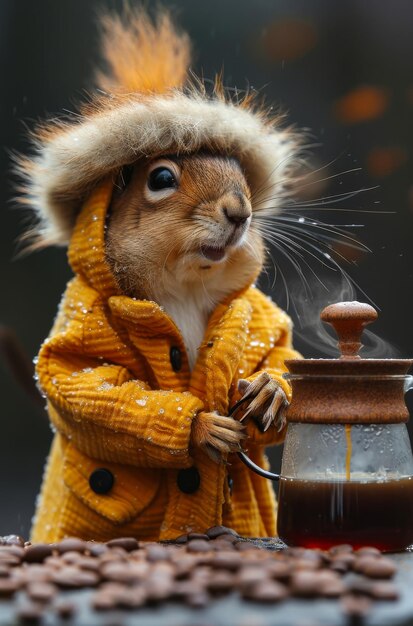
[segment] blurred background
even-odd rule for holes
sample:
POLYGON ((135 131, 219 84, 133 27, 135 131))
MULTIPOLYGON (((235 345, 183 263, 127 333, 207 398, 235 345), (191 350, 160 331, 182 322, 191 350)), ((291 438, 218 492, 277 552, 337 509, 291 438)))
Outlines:
MULTIPOLYGON (((333 341, 317 326, 320 307, 343 298, 369 299, 382 310, 365 355, 412 357, 413 193, 413 67, 412 58, 413 6, 410 0, 346 0, 340 3, 321 0, 210 0, 203 2, 188 0, 165 1, 194 40, 194 70, 211 79, 223 66, 227 86, 253 87, 288 114, 288 122, 306 130, 309 158, 313 172, 304 172, 296 190, 296 199, 284 207, 285 220, 277 225, 281 234, 272 250, 267 273, 260 281, 261 288, 287 309, 295 321, 296 345, 306 356, 330 355, 333 341), (360 287, 353 290, 336 266, 337 262, 360 287), (343 225, 359 225, 344 229, 349 235, 331 232, 343 225), (306 248, 301 258, 293 242, 306 248), (372 250, 367 254, 360 249, 359 241, 372 250), (302 278, 296 266, 298 259, 302 268, 302 278)), ((97 14, 103 7, 117 8, 122 3, 93 0, 0 0, 0 55, 2 86, 0 106, 1 150, 0 155, 1 195, 0 264, 1 279, 0 324, 14 331, 31 361, 49 331, 61 295, 70 276, 64 249, 50 249, 18 259, 16 240, 24 229, 24 213, 12 207, 13 183, 10 173, 10 152, 29 150, 26 134, 37 119, 73 110, 90 84, 98 48, 97 14)), ((9 365, 0 357, 1 428, 0 433, 0 534, 16 533, 28 536, 35 501, 52 436, 46 416, 16 382, 9 365)), ((279 467, 280 450, 270 451, 273 467, 279 467)))

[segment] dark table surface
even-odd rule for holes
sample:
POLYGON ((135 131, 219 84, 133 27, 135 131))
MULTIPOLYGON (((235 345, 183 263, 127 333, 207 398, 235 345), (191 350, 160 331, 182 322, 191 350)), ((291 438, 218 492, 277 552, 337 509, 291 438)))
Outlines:
MULTIPOLYGON (((191 609, 182 604, 169 602, 158 606, 131 611, 115 611, 99 613, 90 608, 90 601, 93 591, 87 590, 66 592, 60 596, 68 600, 73 600, 77 607, 75 616, 64 623, 79 626, 129 626, 133 625, 146 626, 406 626, 413 625, 413 552, 388 555, 397 563, 398 569, 395 579, 401 598, 397 601, 375 601, 367 616, 359 620, 344 615, 337 600, 307 600, 289 599, 279 604, 267 605, 252 603, 241 599, 237 593, 214 600, 207 607, 200 609, 191 609)), ((15 616, 16 606, 23 598, 18 596, 12 601, 4 600, 0 601, 0 626, 8 626, 17 624, 15 616)), ((52 613, 46 611, 41 624, 47 626, 64 624, 52 613)), ((275 540, 258 540, 253 543, 264 545, 268 550, 279 549, 281 545, 275 540)))

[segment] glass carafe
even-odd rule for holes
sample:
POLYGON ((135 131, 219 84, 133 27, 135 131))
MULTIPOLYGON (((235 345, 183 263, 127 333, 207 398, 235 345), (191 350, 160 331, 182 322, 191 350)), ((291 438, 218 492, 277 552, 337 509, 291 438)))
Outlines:
POLYGON ((400 551, 413 544, 413 457, 406 425, 408 414, 404 401, 404 391, 410 378, 407 372, 413 361, 402 359, 361 359, 358 355, 361 333, 365 325, 377 317, 376 311, 368 305, 352 302, 333 305, 323 310, 321 318, 336 328, 342 353, 341 359, 314 359, 292 360, 286 362, 290 373, 285 376, 292 384, 292 401, 287 412, 288 423, 280 476, 256 467, 241 453, 244 462, 267 478, 280 481, 277 530, 279 537, 288 544, 316 548, 327 548, 337 544, 348 543, 354 546, 372 545, 384 551, 400 551))

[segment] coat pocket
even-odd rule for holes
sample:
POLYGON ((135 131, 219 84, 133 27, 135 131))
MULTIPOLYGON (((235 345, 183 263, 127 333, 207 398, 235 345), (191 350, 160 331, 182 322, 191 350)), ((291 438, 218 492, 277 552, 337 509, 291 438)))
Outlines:
POLYGON ((146 469, 103 462, 93 459, 83 454, 73 444, 68 444, 65 449, 65 455, 63 473, 64 483, 75 496, 85 505, 114 524, 123 524, 136 518, 154 499, 160 486, 161 470, 146 469), (113 484, 107 493, 96 493, 90 486, 90 477, 97 470, 104 468, 113 478, 113 484))

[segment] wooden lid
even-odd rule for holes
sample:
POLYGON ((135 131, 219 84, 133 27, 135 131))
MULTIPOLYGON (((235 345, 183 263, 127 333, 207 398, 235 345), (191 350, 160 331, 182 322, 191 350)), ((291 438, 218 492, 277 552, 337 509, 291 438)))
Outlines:
POLYGON ((342 302, 325 307, 320 316, 323 321, 332 325, 336 331, 341 355, 339 359, 316 359, 286 360, 290 374, 285 376, 292 384, 292 401, 287 412, 287 419, 291 422, 336 423, 394 423, 407 421, 409 416, 404 399, 404 389, 405 377, 413 361, 406 359, 361 359, 358 353, 362 346, 361 336, 365 326, 377 319, 377 311, 368 304, 356 302, 342 302))

